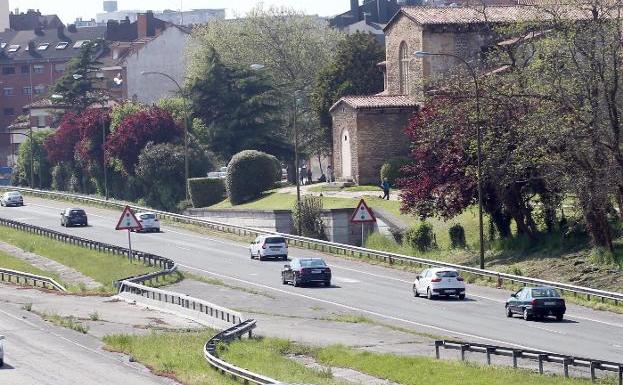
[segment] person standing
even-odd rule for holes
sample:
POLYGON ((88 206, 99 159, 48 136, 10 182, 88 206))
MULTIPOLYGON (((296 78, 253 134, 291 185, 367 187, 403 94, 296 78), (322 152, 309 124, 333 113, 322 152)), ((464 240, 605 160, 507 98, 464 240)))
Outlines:
POLYGON ((326 180, 330 183, 333 183, 334 181, 334 174, 333 169, 331 165, 328 165, 327 168, 327 172, 328 180, 326 180))
POLYGON ((390 198, 390 191, 391 185, 387 178, 384 178, 382 183, 381 186, 383 190, 384 194, 382 199, 386 199, 389 200, 390 198))
POLYGON ((312 184, 312 173, 311 164, 310 166, 307 170, 307 185, 312 184))

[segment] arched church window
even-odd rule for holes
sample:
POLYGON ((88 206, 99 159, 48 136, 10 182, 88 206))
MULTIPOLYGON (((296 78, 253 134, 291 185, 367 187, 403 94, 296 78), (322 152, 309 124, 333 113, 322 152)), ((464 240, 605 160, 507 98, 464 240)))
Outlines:
POLYGON ((400 60, 399 66, 400 70, 400 93, 404 95, 408 94, 409 65, 410 63, 408 48, 406 42, 402 42, 400 46, 399 56, 400 60))

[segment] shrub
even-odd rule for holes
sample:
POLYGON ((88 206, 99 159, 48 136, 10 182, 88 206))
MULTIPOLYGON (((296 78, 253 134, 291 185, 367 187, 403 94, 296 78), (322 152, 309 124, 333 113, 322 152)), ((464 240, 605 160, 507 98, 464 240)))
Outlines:
POLYGON ((387 178, 389 182, 393 185, 396 183, 397 179, 401 178, 403 175, 401 168, 406 165, 409 164, 410 160, 406 158, 395 158, 397 159, 392 159, 383 164, 381 168, 380 173, 381 181, 387 178))
POLYGON ((457 223, 450 227, 448 231, 452 249, 453 248, 465 248, 466 244, 465 231, 462 225, 457 223))
POLYGON ((407 231, 405 235, 405 239, 406 243, 414 249, 424 252, 433 248, 434 246, 434 238, 433 229, 432 225, 426 222, 424 222, 419 225, 411 228, 407 231))
POLYGON ((226 181, 226 185, 227 193, 231 203, 235 205, 241 204, 260 197, 263 192, 271 188, 275 185, 277 173, 275 157, 259 151, 251 150, 245 150, 233 156, 228 166, 226 181))
POLYGON ((299 205, 295 203, 292 214, 295 228, 301 236, 319 239, 326 239, 324 224, 321 217, 322 206, 322 198, 310 195, 306 195, 302 197, 299 211, 299 205), (299 232, 299 219, 300 217, 301 231, 299 232))
POLYGON ((188 185, 192 206, 198 208, 211 206, 223 200, 225 196, 225 184, 222 179, 202 178, 193 178, 188 180, 188 185))

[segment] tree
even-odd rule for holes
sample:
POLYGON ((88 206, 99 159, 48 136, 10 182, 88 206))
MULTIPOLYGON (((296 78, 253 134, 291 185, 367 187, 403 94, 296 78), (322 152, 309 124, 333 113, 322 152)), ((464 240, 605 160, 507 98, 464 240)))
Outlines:
POLYGON ((245 149, 255 149, 278 155, 282 155, 287 147, 278 132, 280 125, 277 115, 278 109, 275 92, 265 74, 255 73, 248 69, 226 66, 214 49, 210 51, 204 62, 203 74, 196 74, 188 80, 188 93, 191 99, 194 114, 204 122, 207 128, 207 143, 214 152, 226 159, 245 149))
POLYGON ((41 189, 49 188, 51 184, 51 166, 49 162, 44 148, 44 144, 47 138, 52 134, 52 130, 45 130, 32 133, 32 147, 30 136, 20 145, 18 155, 14 180, 15 184, 22 185, 30 185, 31 170, 34 169, 34 180, 35 186, 30 186, 33 188, 37 187, 41 189), (33 161, 35 166, 30 168, 33 161))
POLYGON ((103 97, 100 92, 101 90, 100 84, 101 80, 91 74, 97 71, 100 64, 96 59, 102 49, 104 42, 101 40, 84 44, 81 48, 80 55, 70 61, 64 74, 56 83, 53 89, 53 93, 62 96, 62 98, 52 99, 55 102, 70 106, 73 111, 79 112, 84 110, 95 103, 103 101, 103 97))
MULTIPOLYGON (((175 210, 179 202, 185 198, 184 164, 184 146, 179 144, 165 143, 156 144, 148 143, 146 147, 141 151, 136 168, 136 176, 142 190, 142 197, 148 206, 165 210, 175 210)), ((207 152, 195 144, 190 147, 189 156, 191 177, 203 176, 213 168, 213 164, 207 152)))
POLYGON ((73 167, 75 160, 75 149, 76 145, 80 140, 80 119, 78 114, 72 112, 68 112, 63 117, 57 130, 47 138, 44 144, 48 160, 55 165, 62 163, 70 164, 73 167))
POLYGON ((349 95, 363 95, 374 94, 384 90, 384 82, 382 73, 377 64, 385 59, 385 49, 372 34, 358 33, 349 35, 338 43, 335 56, 321 68, 314 83, 311 102, 312 108, 319 117, 322 126, 332 128, 332 123, 329 108, 342 97, 349 95))
POLYGON ((139 103, 131 101, 125 101, 120 104, 113 107, 111 113, 111 124, 110 131, 113 132, 118 128, 125 118, 131 115, 140 111, 145 110, 146 107, 139 103))
POLYGON ((106 146, 107 156, 109 163, 114 164, 116 168, 125 175, 134 175, 136 166, 140 153, 147 144, 151 142, 155 144, 173 142, 179 139, 182 135, 182 130, 169 113, 157 107, 152 107, 148 109, 139 111, 126 117, 117 128, 107 139, 106 146))

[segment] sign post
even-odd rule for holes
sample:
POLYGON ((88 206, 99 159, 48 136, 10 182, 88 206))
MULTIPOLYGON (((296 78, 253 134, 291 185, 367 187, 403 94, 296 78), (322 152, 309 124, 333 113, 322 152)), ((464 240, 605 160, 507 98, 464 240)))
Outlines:
POLYGON ((132 254, 131 235, 131 231, 138 231, 142 230, 142 226, 140 222, 136 217, 129 206, 126 206, 120 218, 116 227, 116 230, 127 230, 128 236, 129 254, 128 256, 130 261, 132 260, 133 252, 132 254))
POLYGON ((376 219, 373 212, 367 205, 362 198, 350 219, 350 223, 361 223, 361 232, 362 236, 361 245, 363 247, 365 243, 365 234, 364 229, 366 223, 375 223, 376 219))

